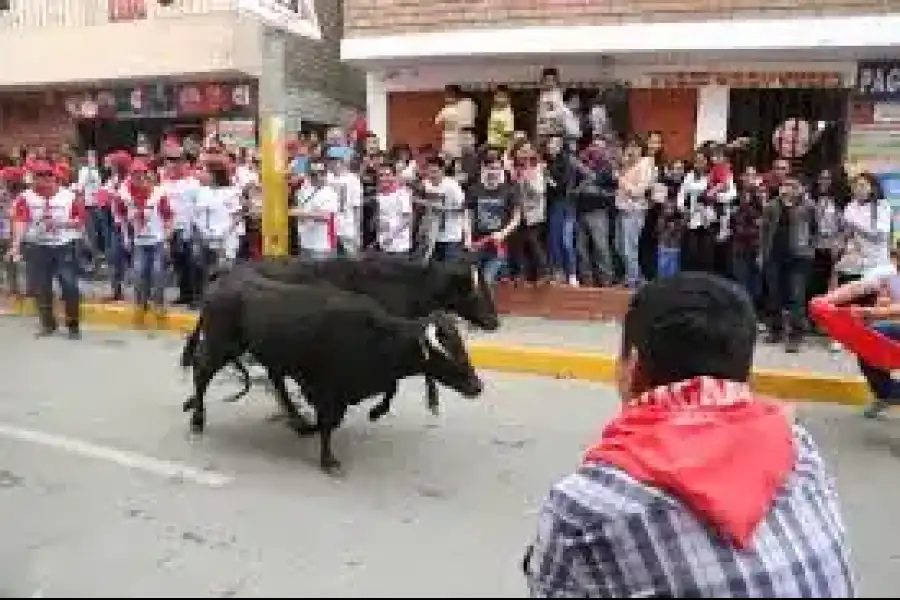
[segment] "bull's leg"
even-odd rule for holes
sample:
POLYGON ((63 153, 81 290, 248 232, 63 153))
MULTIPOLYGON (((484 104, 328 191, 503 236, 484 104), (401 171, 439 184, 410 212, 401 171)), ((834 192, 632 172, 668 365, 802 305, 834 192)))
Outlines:
POLYGON ((341 474, 341 464, 333 454, 331 447, 332 434, 340 425, 347 411, 347 405, 342 401, 330 396, 324 403, 317 403, 317 421, 320 440, 320 467, 326 474, 337 475, 341 474))
POLYGON ((200 434, 204 432, 206 421, 205 404, 204 399, 210 383, 216 374, 229 360, 225 357, 211 357, 202 351, 195 359, 193 374, 195 393, 184 404, 184 411, 193 410, 190 420, 191 431, 196 434, 200 434))
POLYGON ((398 391, 398 385, 395 381, 390 389, 386 391, 381 401, 369 410, 368 416, 369 420, 373 422, 378 420, 389 412, 391 407, 391 403, 398 391))
POLYGON ((425 377, 426 389, 426 399, 427 397, 426 405, 429 410, 436 416, 440 415, 439 397, 437 385, 431 377, 427 376, 425 377))
POLYGON ((274 372, 270 369, 268 375, 275 396, 284 413, 288 416, 288 425, 297 433, 304 436, 311 435, 317 431, 316 425, 310 422, 303 415, 291 399, 287 390, 283 374, 274 372))
POLYGON ((238 373, 242 384, 242 389, 236 393, 223 399, 223 402, 230 403, 236 402, 247 394, 250 390, 251 384, 250 375, 246 367, 239 358, 231 360, 231 364, 238 373))

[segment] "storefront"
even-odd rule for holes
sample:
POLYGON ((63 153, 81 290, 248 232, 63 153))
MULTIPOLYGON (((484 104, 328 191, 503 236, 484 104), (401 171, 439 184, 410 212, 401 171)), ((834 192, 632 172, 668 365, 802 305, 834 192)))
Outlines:
MULTIPOLYGON (((750 133, 769 138, 779 123, 789 118, 841 123, 846 112, 846 87, 852 79, 855 62, 708 62, 693 64, 644 64, 621 61, 613 67, 598 68, 595 62, 561 62, 549 56, 526 64, 507 61, 474 66, 431 64, 369 73, 370 111, 370 124, 377 125, 378 95, 384 99, 383 133, 389 144, 404 143, 414 147, 439 144, 441 133, 433 119, 444 103, 443 86, 457 83, 480 107, 475 129, 484 128, 491 101, 490 90, 501 84, 511 87, 518 128, 529 131, 534 114, 537 81, 544 65, 558 68, 565 88, 582 91, 584 97, 602 95, 614 129, 624 133, 662 132, 668 158, 688 158, 697 143, 708 140, 722 141, 750 133), (619 93, 607 94, 614 87, 619 93)), ((772 159, 768 142, 760 145, 762 159, 772 159)))
POLYGON ((894 240, 900 240, 900 59, 892 61, 862 62, 858 65, 856 81, 850 112, 850 126, 847 159, 851 171, 868 171, 873 173, 881 184, 884 195, 894 208, 894 240))
POLYGON ((69 94, 65 103, 67 112, 77 123, 78 145, 82 148, 93 148, 102 153, 119 148, 134 148, 140 138, 155 150, 165 134, 172 133, 181 138, 190 136, 200 138, 211 132, 217 132, 221 129, 233 136, 240 131, 241 143, 247 144, 243 138, 255 137, 255 132, 248 134, 247 121, 255 124, 257 108, 256 84, 248 81, 175 83, 162 82, 154 84, 121 86, 69 94))

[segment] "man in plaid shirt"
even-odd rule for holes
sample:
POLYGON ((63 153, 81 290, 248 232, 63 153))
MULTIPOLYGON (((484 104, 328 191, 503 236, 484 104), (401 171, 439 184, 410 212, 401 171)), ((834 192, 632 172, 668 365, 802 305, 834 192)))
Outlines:
POLYGON ((757 597, 854 598, 853 576, 835 487, 813 440, 783 406, 756 397, 748 385, 756 334, 756 321, 750 298, 735 284, 709 274, 685 273, 645 285, 634 297, 624 323, 618 382, 624 405, 620 415, 605 427, 600 440, 587 451, 581 468, 552 487, 540 514, 536 538, 526 553, 524 567, 532 597, 681 598, 757 597))

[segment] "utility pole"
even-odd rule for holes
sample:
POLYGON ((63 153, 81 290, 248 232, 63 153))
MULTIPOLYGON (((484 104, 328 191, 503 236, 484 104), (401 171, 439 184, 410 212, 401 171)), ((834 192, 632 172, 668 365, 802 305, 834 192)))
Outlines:
POLYGON ((288 196, 285 124, 286 126, 286 49, 287 33, 267 26, 263 33, 263 50, 262 71, 259 80, 259 110, 261 175, 263 199, 262 216, 263 253, 267 256, 283 256, 289 254, 288 196))

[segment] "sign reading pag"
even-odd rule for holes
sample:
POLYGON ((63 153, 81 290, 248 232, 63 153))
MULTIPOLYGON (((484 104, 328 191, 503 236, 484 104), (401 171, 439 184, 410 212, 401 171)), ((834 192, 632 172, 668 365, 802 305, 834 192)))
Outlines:
POLYGON ((856 93, 859 98, 868 100, 891 101, 900 101, 900 61, 873 61, 858 63, 856 93))
POLYGON ((320 40, 322 36, 315 8, 315 0, 238 0, 239 11, 252 15, 270 27, 295 35, 316 40, 320 40))

